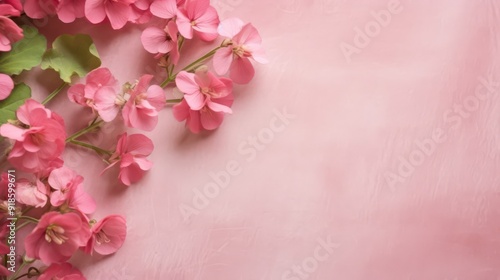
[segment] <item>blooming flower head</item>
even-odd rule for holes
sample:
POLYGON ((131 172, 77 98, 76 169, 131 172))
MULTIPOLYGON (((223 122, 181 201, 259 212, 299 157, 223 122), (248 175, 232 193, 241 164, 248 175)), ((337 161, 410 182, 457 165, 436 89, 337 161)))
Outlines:
POLYGON ((144 176, 145 172, 152 168, 152 163, 146 158, 152 153, 154 146, 151 140, 144 135, 140 134, 136 134, 128 135, 124 132, 119 138, 117 146, 115 151, 109 160, 113 163, 106 168, 103 172, 115 165, 119 163, 120 169, 119 178, 122 183, 128 186, 140 180, 144 176))
POLYGON ((79 270, 68 263, 53 263, 36 279, 41 280, 55 280, 53 279, 62 280, 87 280, 79 270))
POLYGON ((77 18, 81 18, 84 16, 84 12, 85 0, 26 0, 24 6, 25 12, 30 18, 39 19, 43 18, 49 15, 53 15, 57 14, 58 17, 62 22, 67 23, 73 22, 77 18))
POLYGON ((9 123, 0 126, 0 135, 15 140, 14 145, 8 157, 9 161, 16 167, 27 172, 40 172, 50 167, 54 161, 58 161, 65 147, 66 134, 63 119, 58 115, 45 108, 43 105, 32 99, 27 99, 24 104, 20 106, 16 112, 17 117, 19 121, 19 126, 9 123))
POLYGON ((141 41, 145 49, 149 52, 155 54, 165 54, 169 53, 169 57, 171 58, 172 64, 176 65, 179 59, 178 38, 178 31, 177 26, 174 21, 169 21, 166 26, 162 29, 158 27, 149 27, 144 30, 141 36, 141 41))
POLYGON ((134 19, 135 17, 134 13, 131 6, 137 0, 87 0, 85 3, 85 15, 88 20, 92 23, 96 24, 102 22, 106 18, 108 18, 110 22, 113 29, 120 29, 130 20, 134 19))
POLYGON ((47 202, 47 196, 49 192, 46 185, 38 179, 32 182, 24 178, 17 180, 17 185, 16 187, 17 191, 16 200, 20 203, 28 206, 32 206, 38 208, 45 206, 47 202))
POLYGON ((0 51, 11 51, 11 44, 16 42, 23 38, 23 30, 13 21, 8 17, 13 16, 20 16, 20 11, 13 6, 9 4, 0 4, 0 51))
POLYGON ((183 71, 178 74, 176 78, 176 85, 184 94, 184 98, 181 103, 174 106, 173 111, 175 118, 179 121, 186 120, 186 124, 192 132, 197 133, 203 129, 208 130, 213 130, 220 126, 223 120, 225 113, 232 113, 231 107, 233 102, 232 83, 230 79, 217 77, 210 72, 202 70, 198 70, 194 74, 183 71))
POLYGON ((89 214, 95 211, 96 205, 91 196, 84 192, 82 183, 84 178, 72 170, 64 166, 54 170, 50 174, 48 180, 49 184, 54 190, 50 195, 50 202, 52 205, 57 207, 65 204, 63 208, 68 208, 76 210, 86 214, 89 214))
POLYGON ((186 0, 184 6, 178 10, 176 23, 177 23, 181 35, 188 39, 192 39, 194 33, 203 40, 206 41, 212 41, 217 38, 217 27, 220 21, 216 10, 210 4, 210 0, 186 0))
POLYGON ((99 116, 106 122, 112 121, 117 115, 124 101, 119 93, 118 81, 113 76, 108 68, 99 68, 92 71, 87 75, 85 84, 75 84, 68 89, 68 96, 71 101, 80 105, 89 107, 98 112, 99 116))
POLYGON ((23 10, 23 6, 20 0, 4 0, 0 1, 1 4, 6 4, 10 5, 20 12, 24 11, 23 10))
POLYGON ((122 113, 125 123, 129 127, 138 128, 144 130, 150 131, 154 129, 158 121, 158 111, 164 107, 166 103, 165 95, 163 89, 157 85, 148 86, 153 77, 152 75, 143 75, 136 85, 131 88, 129 98, 123 109, 122 113))
POLYGON ((100 221, 94 224, 91 229, 92 235, 87 244, 85 248, 85 252, 90 254, 94 251, 101 255, 107 255, 115 253, 123 244, 126 237, 126 233, 127 229, 125 220, 122 216, 116 215, 111 215, 106 217, 100 221))
POLYGON ((254 75, 255 71, 249 58, 264 64, 268 62, 265 56, 265 53, 261 45, 262 40, 256 28, 249 23, 246 24, 238 18, 232 18, 222 21, 218 28, 218 32, 222 36, 229 38, 225 43, 225 47, 218 50, 214 56, 213 61, 214 68, 217 74, 223 75, 230 71, 230 77, 235 83, 242 84, 246 84, 250 82, 254 75))
POLYGON ((138 0, 132 4, 131 5, 132 11, 132 15, 130 19, 128 20, 130 21, 137 24, 143 24, 149 22, 152 17, 152 13, 150 11, 151 0, 138 0))
POLYGON ((160 18, 167 19, 171 19, 175 17, 177 13, 178 9, 178 5, 175 0, 156 0, 151 4, 150 9, 151 13, 156 16, 160 18))
POLYGON ((39 259, 44 263, 48 265, 66 261, 74 254, 79 247, 85 246, 91 234, 88 224, 82 221, 82 219, 77 213, 70 213, 62 214, 55 212, 48 212, 42 216, 38 224, 33 230, 25 239, 26 257, 39 259))
POLYGON ((10 96, 11 93, 14 87, 14 83, 11 77, 8 75, 0 73, 0 101, 5 99, 10 96))

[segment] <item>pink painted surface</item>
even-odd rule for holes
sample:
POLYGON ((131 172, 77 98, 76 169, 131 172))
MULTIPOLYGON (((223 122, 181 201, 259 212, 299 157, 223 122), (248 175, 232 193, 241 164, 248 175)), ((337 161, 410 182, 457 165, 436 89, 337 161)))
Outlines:
MULTIPOLYGON (((124 214, 129 224, 128 238, 122 249, 112 257, 90 259, 82 254, 72 260, 91 279, 122 280, 139 279, 206 280, 307 279, 330 280, 382 279, 387 280, 500 280, 500 83, 499 61, 500 6, 497 0, 401 1, 399 5, 388 0, 259 0, 251 1, 213 0, 224 18, 238 16, 253 23, 260 30, 271 63, 257 66, 257 76, 248 87, 238 87, 234 112, 214 134, 193 135, 173 119, 170 108, 161 112, 159 126, 150 136, 156 145, 152 158, 155 166, 140 183, 128 188, 120 185, 113 172, 97 176, 105 165, 87 151, 71 149, 65 155, 67 165, 80 169, 86 179, 85 186, 98 202, 97 219, 113 213, 124 214), (212 175, 230 171, 229 182, 217 188, 212 175), (367 29, 371 37, 362 38, 356 28, 367 29), (283 120, 283 110, 294 117, 283 120), (189 217, 180 209, 192 209, 189 217), (347 47, 354 53, 346 56, 347 47)), ((42 29, 52 40, 58 34, 73 29, 92 35, 107 67, 123 82, 136 80, 141 73, 154 71, 154 60, 142 49, 139 39, 141 27, 130 26, 114 34, 109 27, 92 26, 82 21, 67 26, 52 20, 42 29)), ((56 110, 63 110, 70 131, 82 127, 82 110, 61 95, 50 106, 56 110)), ((31 82, 40 97, 57 86, 50 75, 37 77, 31 82)), ((103 146, 112 145, 95 136, 88 139, 103 146)), ((117 134, 121 128, 106 126, 106 134, 117 134)))

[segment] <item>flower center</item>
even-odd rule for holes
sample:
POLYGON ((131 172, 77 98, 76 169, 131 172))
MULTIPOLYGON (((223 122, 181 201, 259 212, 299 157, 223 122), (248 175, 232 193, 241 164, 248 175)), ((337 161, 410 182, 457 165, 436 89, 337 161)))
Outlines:
POLYGON ((137 94, 134 100, 135 104, 138 105, 145 99, 146 99, 147 96, 146 93, 139 93, 141 94, 137 94))
POLYGON ((250 57, 251 55, 251 53, 243 46, 234 46, 233 49, 233 53, 238 56, 241 57, 250 57))
POLYGON ((111 242, 111 241, 104 231, 102 230, 96 234, 96 242, 99 246, 100 245, 104 243, 108 243, 111 242))
POLYGON ((191 21, 191 26, 196 26, 197 22, 196 24, 196 21, 192 20, 194 21, 191 21))
POLYGON ((65 232, 63 228, 59 226, 52 224, 47 227, 45 234, 45 239, 48 243, 53 242, 60 246, 62 244, 69 239, 65 236, 64 233, 65 232))
POLYGON ((206 95, 204 96, 213 97, 218 97, 218 93, 216 92, 211 88, 206 87, 202 87, 200 90, 202 94, 206 95))

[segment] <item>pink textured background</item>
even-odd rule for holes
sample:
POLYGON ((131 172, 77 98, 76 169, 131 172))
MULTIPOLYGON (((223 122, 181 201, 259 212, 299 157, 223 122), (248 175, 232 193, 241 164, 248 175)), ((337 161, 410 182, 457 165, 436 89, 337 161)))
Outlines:
MULTIPOLYGON (((162 111, 158 129, 149 134, 156 146, 151 158, 155 166, 139 184, 126 188, 116 182, 116 172, 97 176, 105 166, 89 152, 70 148, 65 155, 67 164, 83 173, 87 190, 96 198, 99 208, 94 217, 99 218, 112 213, 124 214, 128 221, 128 240, 115 256, 95 259, 80 255, 73 259, 89 279, 104 280, 159 279, 184 280, 259 280, 269 279, 366 280, 491 280, 500 279, 500 108, 499 60, 500 2, 493 0, 400 1, 401 9, 359 52, 346 59, 340 48, 342 42, 353 44, 356 27, 363 28, 373 20, 373 13, 387 8, 390 0, 239 0, 212 1, 223 17, 238 16, 252 22, 260 31, 271 62, 265 66, 257 65, 257 76, 248 87, 238 87, 234 112, 214 134, 192 135, 173 119, 170 108, 162 111), (186 220, 179 207, 193 205, 194 193, 213 181, 209 174, 224 171, 228 162, 238 162, 241 173, 230 178, 230 183, 209 201, 208 206, 186 220), (268 137, 276 112, 284 109, 295 117, 268 137), (417 147, 439 132, 447 138, 425 154, 417 147), (482 101, 473 95, 487 92, 477 77, 493 80, 494 88, 482 101), (269 141, 251 149, 249 137, 260 136, 269 141), (324 241, 335 243, 330 251, 318 249, 324 241), (394 185, 386 180, 390 173, 400 178, 394 185), (459 113, 463 103, 470 109, 459 113), (414 162, 402 168, 406 160, 414 162), (248 156, 253 149, 255 157, 248 156)), ((105 65, 123 82, 136 80, 143 72, 154 72, 154 60, 142 49, 139 39, 141 27, 129 26, 116 34, 107 27, 92 26, 82 21, 67 26, 52 20, 41 30, 52 39, 58 34, 69 31, 92 34, 105 65)), ((62 110, 71 131, 82 127, 82 110, 61 95, 50 106, 56 110, 62 110)), ((53 76, 38 75, 30 83, 41 97, 56 87, 53 76)), ((113 144, 93 135, 90 140, 105 147, 113 144)), ((110 135, 118 133, 121 128, 110 125, 104 129, 110 135)))

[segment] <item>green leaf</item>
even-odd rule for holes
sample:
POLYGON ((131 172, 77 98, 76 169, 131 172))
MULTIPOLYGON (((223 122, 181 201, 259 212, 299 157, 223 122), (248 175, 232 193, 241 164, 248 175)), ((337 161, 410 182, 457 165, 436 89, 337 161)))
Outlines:
POLYGON ((62 35, 55 39, 52 45, 52 49, 47 50, 43 56, 41 67, 43 69, 51 68, 59 73, 62 80, 68 83, 71 83, 71 77, 76 74, 80 77, 84 77, 90 71, 97 68, 101 65, 101 61, 91 37, 83 34, 79 34, 75 35, 62 35))
POLYGON ((21 83, 16 85, 8 98, 0 102, 0 125, 6 123, 10 119, 16 119, 15 111, 23 104, 24 104, 25 100, 31 97, 31 91, 30 87, 23 83, 21 83))
POLYGON ((42 56, 46 49, 47 42, 45 37, 43 35, 39 34, 36 28, 29 26, 22 26, 24 38, 12 45, 11 51, 2 53, 0 55, 0 72, 11 75, 15 75, 19 74, 24 70, 28 70, 40 64, 42 56))

